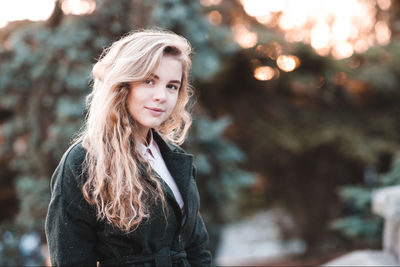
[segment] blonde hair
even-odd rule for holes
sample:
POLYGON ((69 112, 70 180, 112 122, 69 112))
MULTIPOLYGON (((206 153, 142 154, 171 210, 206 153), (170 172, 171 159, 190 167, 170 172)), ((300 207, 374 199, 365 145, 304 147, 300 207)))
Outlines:
POLYGON ((164 212, 167 208, 164 194, 159 181, 151 175, 151 168, 141 155, 136 144, 138 139, 137 124, 130 115, 127 106, 127 101, 131 83, 145 80, 158 65, 162 56, 171 56, 181 61, 183 72, 177 103, 170 117, 155 129, 165 140, 178 145, 184 141, 192 120, 187 106, 193 91, 189 84, 188 79, 191 63, 191 46, 186 39, 173 33, 159 30, 144 30, 130 33, 114 43, 103 52, 99 60, 94 66, 92 72, 94 82, 92 91, 87 98, 88 114, 86 118, 84 130, 80 137, 83 146, 87 152, 83 168, 88 172, 88 178, 83 187, 83 193, 86 200, 97 207, 97 219, 103 219, 125 232, 134 231, 144 219, 149 217, 150 205, 161 200, 164 212))

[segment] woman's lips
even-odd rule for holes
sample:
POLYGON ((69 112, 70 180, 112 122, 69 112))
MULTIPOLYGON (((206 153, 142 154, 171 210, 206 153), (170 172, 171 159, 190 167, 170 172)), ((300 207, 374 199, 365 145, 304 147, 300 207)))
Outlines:
POLYGON ((161 114, 165 111, 159 108, 147 107, 145 107, 153 116, 157 116, 156 117, 161 115, 161 114))

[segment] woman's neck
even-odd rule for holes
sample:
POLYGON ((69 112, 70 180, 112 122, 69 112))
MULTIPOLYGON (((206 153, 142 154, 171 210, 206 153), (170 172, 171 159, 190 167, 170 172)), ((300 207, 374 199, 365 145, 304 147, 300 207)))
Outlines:
POLYGON ((139 132, 138 137, 138 141, 146 146, 150 143, 151 133, 151 129, 147 128, 145 129, 140 129, 139 132))

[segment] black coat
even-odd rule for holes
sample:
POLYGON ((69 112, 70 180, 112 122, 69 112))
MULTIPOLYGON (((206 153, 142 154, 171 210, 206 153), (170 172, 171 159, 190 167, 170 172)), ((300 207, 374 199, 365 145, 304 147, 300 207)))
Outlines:
POLYGON ((154 133, 154 139, 157 143, 165 162, 179 189, 185 204, 186 218, 185 223, 181 227, 182 213, 170 188, 160 179, 165 192, 169 212, 166 224, 161 204, 155 205, 150 211, 150 218, 144 220, 134 232, 126 234, 109 224, 96 219, 95 208, 83 198, 82 186, 87 176, 86 173, 82 173, 82 165, 86 152, 80 143, 76 143, 69 148, 62 158, 52 177, 51 184, 52 195, 48 210, 45 227, 52 265, 66 265, 70 266, 83 265, 95 266, 98 260, 101 266, 113 265, 168 266, 172 265, 187 266, 193 265, 206 266, 211 264, 211 253, 205 248, 208 242, 208 235, 199 212, 199 196, 194 177, 193 156, 184 153, 180 148, 167 145, 160 136, 154 133))

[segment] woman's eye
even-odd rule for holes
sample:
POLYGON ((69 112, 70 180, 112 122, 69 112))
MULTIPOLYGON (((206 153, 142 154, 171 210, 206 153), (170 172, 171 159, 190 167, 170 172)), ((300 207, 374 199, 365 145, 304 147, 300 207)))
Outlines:
POLYGON ((154 84, 154 80, 150 79, 147 79, 143 82, 148 85, 153 85, 154 84))
POLYGON ((168 88, 174 90, 178 90, 179 88, 175 85, 171 84, 167 86, 168 88))

